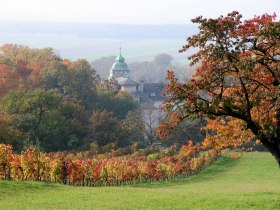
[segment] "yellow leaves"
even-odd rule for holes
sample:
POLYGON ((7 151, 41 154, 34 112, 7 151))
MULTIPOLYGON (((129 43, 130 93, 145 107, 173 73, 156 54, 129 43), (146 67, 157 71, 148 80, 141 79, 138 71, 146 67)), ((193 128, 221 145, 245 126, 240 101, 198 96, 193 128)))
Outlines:
POLYGON ((11 145, 0 144, 0 165, 3 164, 7 165, 8 163, 11 159, 12 152, 13 148, 11 145))
POLYGON ((255 138, 255 137, 250 130, 246 129, 246 124, 242 121, 241 120, 229 117, 220 117, 213 120, 207 119, 208 123, 205 127, 201 129, 207 132, 207 134, 203 142, 203 146, 206 148, 215 148, 221 150, 219 149, 228 148, 235 148, 243 145, 256 139, 255 138))
POLYGON ((243 156, 244 154, 244 152, 237 152, 233 154, 227 156, 228 158, 237 159, 243 156))
POLYGON ((193 157, 197 156, 201 149, 202 148, 198 145, 196 145, 191 141, 193 140, 189 140, 187 144, 182 146, 181 149, 182 152, 188 157, 193 157))
MULTIPOLYGON (((0 167, 0 179, 8 178, 15 180, 31 180, 50 181, 56 183, 91 186, 95 185, 100 186, 109 184, 114 185, 121 183, 127 183, 143 181, 155 181, 161 179, 171 179, 175 176, 190 175, 198 172, 212 163, 220 154, 215 150, 210 150, 198 156, 190 158, 177 152, 169 156, 161 153, 153 153, 158 158, 150 158, 137 153, 123 156, 113 157, 109 154, 100 156, 96 159, 84 159, 84 155, 80 155, 57 153, 44 153, 34 148, 30 148, 18 155, 12 153, 12 147, 8 145, 0 144, 0 162, 2 167, 0 167)), ((200 151, 200 147, 189 141, 186 148, 196 153, 200 151)))

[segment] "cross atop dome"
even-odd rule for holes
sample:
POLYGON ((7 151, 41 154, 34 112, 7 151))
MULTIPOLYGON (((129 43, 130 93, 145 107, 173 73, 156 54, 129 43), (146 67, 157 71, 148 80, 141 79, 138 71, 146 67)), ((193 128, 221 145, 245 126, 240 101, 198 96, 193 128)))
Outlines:
POLYGON ((120 52, 118 57, 116 57, 115 61, 117 61, 123 63, 124 63, 125 60, 121 53, 121 49, 122 49, 120 46, 120 52))

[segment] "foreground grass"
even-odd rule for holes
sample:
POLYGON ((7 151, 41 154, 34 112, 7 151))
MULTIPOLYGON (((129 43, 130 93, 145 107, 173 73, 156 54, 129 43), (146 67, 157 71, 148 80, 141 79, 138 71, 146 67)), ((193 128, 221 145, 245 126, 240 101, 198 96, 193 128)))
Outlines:
POLYGON ((107 209, 212 209, 280 209, 280 170, 274 159, 267 153, 249 153, 238 159, 230 159, 223 156, 211 166, 197 175, 185 179, 168 182, 158 182, 150 184, 139 184, 130 186, 118 187, 101 187, 97 188, 81 187, 74 187, 62 185, 33 182, 22 182, 0 181, 0 209, 107 209))

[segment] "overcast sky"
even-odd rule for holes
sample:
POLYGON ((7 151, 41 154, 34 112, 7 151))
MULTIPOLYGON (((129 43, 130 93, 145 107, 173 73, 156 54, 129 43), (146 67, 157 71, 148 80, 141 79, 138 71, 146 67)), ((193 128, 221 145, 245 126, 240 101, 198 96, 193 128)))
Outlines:
POLYGON ((191 18, 201 15, 208 17, 216 17, 222 14, 224 15, 231 11, 236 10, 242 13, 245 18, 253 17, 256 14, 271 13, 275 12, 280 17, 280 0, 192 0, 6 0, 1 2, 0 13, 0 20, 54 21, 61 22, 83 22, 106 23, 131 24, 182 24, 189 23, 191 18))

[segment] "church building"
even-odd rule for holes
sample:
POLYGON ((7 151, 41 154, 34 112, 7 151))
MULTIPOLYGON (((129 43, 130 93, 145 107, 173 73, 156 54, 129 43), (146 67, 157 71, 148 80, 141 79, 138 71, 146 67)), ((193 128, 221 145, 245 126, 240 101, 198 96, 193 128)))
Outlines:
POLYGON ((116 80, 120 88, 120 90, 128 92, 134 97, 136 101, 143 105, 151 105, 155 108, 158 109, 161 105, 161 104, 164 99, 162 95, 163 91, 164 91, 165 85, 164 83, 144 83, 144 80, 137 82, 131 79, 129 74, 130 70, 124 58, 121 53, 121 49, 120 48, 120 53, 118 57, 116 57, 115 61, 112 66, 110 70, 110 74, 108 80, 116 80))
POLYGON ((125 63, 125 60, 122 55, 120 49, 120 53, 119 55, 115 60, 110 70, 109 80, 116 80, 120 86, 122 91, 126 91, 130 93, 136 92, 140 90, 140 84, 130 79, 129 73, 130 71, 128 67, 127 63, 125 63))

